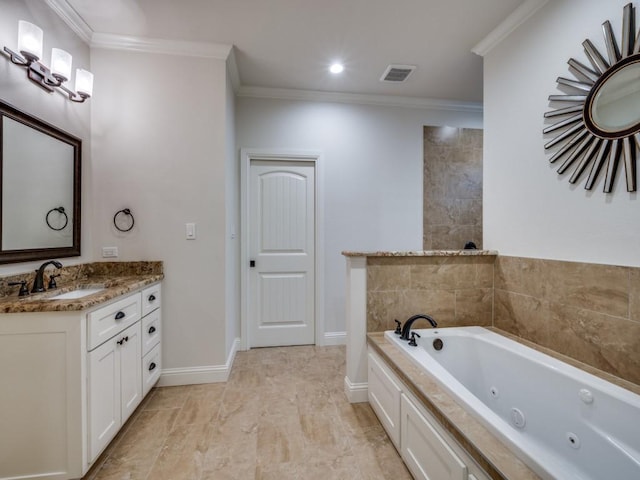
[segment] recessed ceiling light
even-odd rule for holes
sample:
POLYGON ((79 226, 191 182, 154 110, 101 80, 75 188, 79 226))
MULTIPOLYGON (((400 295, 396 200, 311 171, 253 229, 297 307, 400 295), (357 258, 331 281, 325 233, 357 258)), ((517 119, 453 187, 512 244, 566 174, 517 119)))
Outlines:
POLYGON ((329 71, 334 74, 338 74, 343 72, 344 68, 344 67, 342 64, 338 63, 334 63, 329 67, 329 71))

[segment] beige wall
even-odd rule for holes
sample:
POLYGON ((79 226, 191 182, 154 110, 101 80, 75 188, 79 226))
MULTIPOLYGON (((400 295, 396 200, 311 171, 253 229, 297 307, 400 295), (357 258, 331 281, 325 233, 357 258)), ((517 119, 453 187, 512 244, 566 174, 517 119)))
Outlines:
POLYGON ((461 249, 469 241, 473 241, 480 250, 482 246, 482 163, 483 131, 479 129, 425 126, 423 131, 424 143, 423 246, 424 250, 441 249, 461 249))
POLYGON ((431 314, 442 327, 469 325, 493 326, 629 381, 640 384, 640 268, 626 267, 502 256, 494 257, 423 257, 369 258, 367 266, 367 331, 378 331, 394 329, 394 317, 403 322, 414 313, 431 314))
MULTIPOLYGON (((226 268, 234 268, 226 261, 226 174, 231 162, 226 142, 234 140, 226 130, 227 92, 226 64, 225 60, 101 49, 93 49, 92 66, 96 79, 93 118, 94 187, 87 209, 93 206, 94 240, 94 258, 100 259, 102 246, 119 247, 119 260, 160 260, 164 261, 163 304, 163 367, 171 369, 225 365, 227 358, 227 329, 232 327, 226 317, 234 312, 227 305, 226 268), (113 228, 112 219, 115 212, 127 206, 135 215, 135 227, 130 233, 120 233, 113 228), (185 225, 189 221, 197 224, 197 240, 185 240, 185 225)), ((229 292, 229 301, 234 302, 235 293, 229 292)))

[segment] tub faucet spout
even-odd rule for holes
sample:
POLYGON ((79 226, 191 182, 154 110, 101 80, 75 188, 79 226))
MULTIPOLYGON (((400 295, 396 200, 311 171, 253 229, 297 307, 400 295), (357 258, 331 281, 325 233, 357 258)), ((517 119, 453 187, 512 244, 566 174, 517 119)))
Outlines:
POLYGON ((410 330, 413 323, 417 320, 422 319, 426 320, 430 323, 431 327, 436 328, 438 323, 430 316, 425 314, 418 314, 409 318, 405 323, 402 329, 402 332, 400 338, 406 340, 410 340, 410 330))

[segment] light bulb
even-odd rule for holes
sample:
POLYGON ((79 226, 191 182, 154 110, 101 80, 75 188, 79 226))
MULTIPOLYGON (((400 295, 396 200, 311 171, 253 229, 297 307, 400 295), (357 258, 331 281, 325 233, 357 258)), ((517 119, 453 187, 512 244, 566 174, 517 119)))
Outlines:
POLYGON ((51 58, 51 72, 53 76, 62 82, 68 81, 71 76, 72 56, 67 52, 57 48, 53 48, 51 58))
POLYGON ((92 95, 93 83, 93 74, 86 70, 80 69, 76 69, 76 78, 75 89, 78 94, 82 96, 90 97, 92 95))
POLYGON ((344 67, 342 64, 338 63, 335 63, 330 66, 329 71, 334 74, 338 74, 343 72, 344 71, 344 67))
POLYGON ((18 30, 18 51, 30 61, 37 61, 42 57, 43 39, 43 31, 37 26, 31 23, 21 20, 20 19, 18 30))

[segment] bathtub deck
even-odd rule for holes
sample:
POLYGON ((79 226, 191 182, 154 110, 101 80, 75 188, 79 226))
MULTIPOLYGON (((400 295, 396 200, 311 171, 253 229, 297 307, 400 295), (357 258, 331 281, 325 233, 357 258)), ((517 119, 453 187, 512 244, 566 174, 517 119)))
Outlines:
POLYGON ((384 337, 384 332, 367 334, 368 344, 382 357, 412 392, 423 404, 457 440, 483 469, 488 473, 491 478, 498 480, 538 480, 541 478, 519 459, 497 438, 455 401, 452 396, 441 387, 429 375, 422 372, 394 345, 388 342, 384 337))

